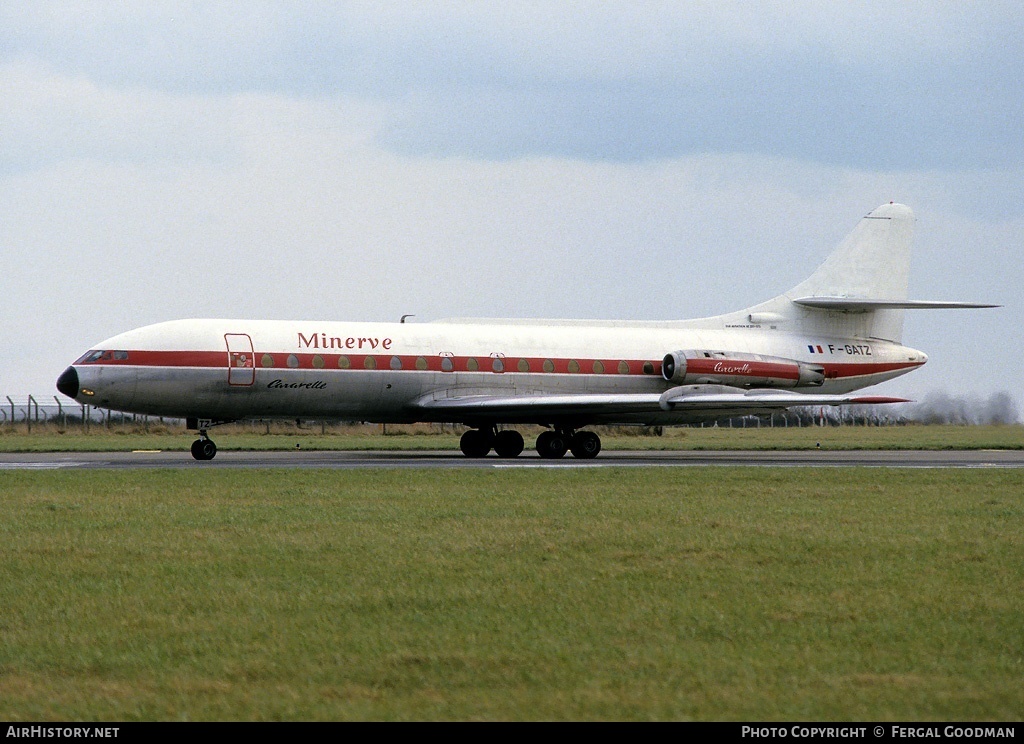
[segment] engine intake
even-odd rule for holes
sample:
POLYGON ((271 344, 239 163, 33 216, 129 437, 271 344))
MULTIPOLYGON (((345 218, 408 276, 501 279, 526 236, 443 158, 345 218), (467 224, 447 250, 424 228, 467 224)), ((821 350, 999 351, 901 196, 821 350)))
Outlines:
POLYGON ((823 367, 784 358, 739 352, 729 352, 705 350, 682 350, 666 354, 662 364, 662 375, 665 380, 679 385, 688 384, 719 384, 740 387, 775 387, 784 388, 821 386, 825 378, 823 367))

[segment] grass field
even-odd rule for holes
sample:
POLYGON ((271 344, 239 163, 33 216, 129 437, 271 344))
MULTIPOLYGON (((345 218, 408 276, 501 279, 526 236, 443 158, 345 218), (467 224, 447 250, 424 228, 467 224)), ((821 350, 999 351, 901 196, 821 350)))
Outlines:
POLYGON ((1020 720, 1024 701, 1024 472, 1017 470, 944 470, 709 468, 601 469, 564 471, 0 471, 0 720, 495 720, 1020 720))
MULTIPOLYGON (((755 449, 787 450, 812 449, 818 445, 830 449, 1024 449, 1024 425, 987 426, 911 425, 905 426, 871 427, 862 426, 786 428, 665 428, 662 436, 640 436, 641 429, 598 427, 605 449, 690 450, 755 449)), ((221 450, 328 450, 445 449, 457 451, 461 429, 420 425, 351 425, 298 427, 291 423, 226 425, 209 432, 221 450)), ((0 426, 0 452, 91 451, 129 451, 136 449, 188 451, 197 434, 178 428, 118 424, 108 429, 95 425, 87 435, 78 427, 35 426, 30 433, 25 426, 0 426)), ((523 432, 530 449, 540 427, 517 427, 523 432)))

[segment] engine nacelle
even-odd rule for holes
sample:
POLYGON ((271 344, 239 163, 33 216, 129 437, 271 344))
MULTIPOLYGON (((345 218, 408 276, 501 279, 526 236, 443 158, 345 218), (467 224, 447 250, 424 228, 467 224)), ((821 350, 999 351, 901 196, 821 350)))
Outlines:
POLYGON ((737 387, 771 387, 784 388, 821 386, 825 378, 823 367, 783 358, 739 352, 728 352, 704 350, 681 350, 665 355, 662 365, 662 375, 664 379, 677 385, 690 384, 719 384, 737 387))

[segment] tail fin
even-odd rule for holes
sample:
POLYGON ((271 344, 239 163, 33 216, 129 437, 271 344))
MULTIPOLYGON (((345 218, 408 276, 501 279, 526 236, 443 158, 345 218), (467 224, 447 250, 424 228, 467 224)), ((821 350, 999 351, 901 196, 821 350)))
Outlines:
POLYGON ((789 291, 760 305, 713 319, 727 324, 750 324, 810 334, 883 339, 901 343, 904 309, 993 308, 1000 305, 949 301, 924 301, 907 299, 911 247, 914 215, 906 205, 890 203, 871 211, 810 277, 789 291))
POLYGON ((915 219, 911 209, 903 204, 889 203, 877 208, 861 219, 857 226, 826 260, 809 278, 786 293, 787 297, 803 307, 815 308, 811 313, 811 321, 824 310, 830 315, 836 312, 847 315, 845 324, 841 318, 827 320, 828 325, 841 325, 841 333, 852 332, 872 338, 901 341, 904 321, 904 309, 899 307, 900 302, 908 299, 909 272, 914 223, 915 219), (827 305, 807 303, 810 298, 836 298, 827 305), (873 300, 877 302, 844 304, 843 300, 873 300), (853 313, 862 317, 850 317, 853 313))
POLYGON ((901 341, 904 309, 915 304, 907 301, 910 259, 914 217, 910 207, 890 202, 869 213, 811 276, 789 291, 773 299, 726 317, 734 321, 739 314, 749 323, 770 325, 798 332, 842 336, 856 336, 901 341))
POLYGON ((909 269, 914 217, 910 208, 902 204, 891 203, 881 206, 866 215, 820 267, 807 279, 785 294, 792 299, 811 297, 827 297, 900 301, 908 298, 909 269))

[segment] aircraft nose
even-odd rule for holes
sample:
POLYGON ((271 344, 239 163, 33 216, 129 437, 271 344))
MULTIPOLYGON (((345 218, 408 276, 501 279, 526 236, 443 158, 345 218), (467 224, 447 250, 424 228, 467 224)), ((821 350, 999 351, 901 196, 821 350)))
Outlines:
POLYGON ((79 391, 79 379, 78 374, 74 367, 68 367, 58 378, 56 384, 58 391, 73 399, 76 397, 79 391))

